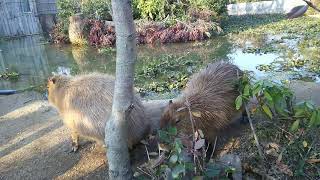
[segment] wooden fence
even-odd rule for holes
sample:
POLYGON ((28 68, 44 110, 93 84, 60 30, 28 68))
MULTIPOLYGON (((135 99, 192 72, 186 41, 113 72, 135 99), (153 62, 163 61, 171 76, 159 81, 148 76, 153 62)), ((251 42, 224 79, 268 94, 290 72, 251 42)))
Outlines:
POLYGON ((55 15, 57 13, 56 4, 56 0, 0 0, 0 37, 16 37, 40 34, 42 33, 41 25, 39 20, 39 16, 51 14, 55 15))
POLYGON ((36 85, 43 82, 44 77, 47 77, 50 73, 49 69, 48 58, 46 50, 45 45, 41 44, 41 36, 27 36, 20 38, 9 40, 4 43, 0 43, 0 73, 7 71, 6 68, 8 68, 8 71, 18 71, 21 75, 16 83, 15 82, 0 80, 0 89, 17 89, 29 87, 31 85, 36 85))

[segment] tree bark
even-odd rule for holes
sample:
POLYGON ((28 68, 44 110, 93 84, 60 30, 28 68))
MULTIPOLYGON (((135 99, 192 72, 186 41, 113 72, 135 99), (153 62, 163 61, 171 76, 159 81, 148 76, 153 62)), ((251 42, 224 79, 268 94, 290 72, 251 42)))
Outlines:
POLYGON ((106 125, 106 135, 105 139, 107 151, 107 155, 109 167, 109 176, 111 180, 124 179, 132 179, 132 173, 128 151, 127 138, 127 117, 132 107, 133 95, 134 67, 137 55, 136 54, 135 28, 134 26, 131 5, 131 0, 112 0, 112 5, 113 19, 115 23, 117 56, 116 59, 116 77, 113 101, 112 112, 111 116, 106 125))

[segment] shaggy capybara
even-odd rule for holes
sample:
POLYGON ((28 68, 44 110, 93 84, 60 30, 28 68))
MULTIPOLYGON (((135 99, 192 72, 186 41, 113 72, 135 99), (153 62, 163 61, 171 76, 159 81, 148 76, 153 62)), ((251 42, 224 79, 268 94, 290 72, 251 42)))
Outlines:
POLYGON ((237 111, 235 107, 235 100, 239 94, 238 90, 236 86, 238 77, 242 75, 242 71, 235 65, 220 61, 209 65, 199 72, 190 77, 190 79, 182 93, 182 96, 173 101, 170 100, 162 115, 160 122, 160 127, 163 128, 169 125, 177 127, 178 131, 191 135, 193 130, 190 119, 189 109, 187 105, 188 104, 193 115, 192 116, 196 128, 202 130, 206 139, 209 141, 213 141, 218 132, 229 125, 234 120, 241 117, 242 111, 237 111))
MULTIPOLYGON (((104 144, 105 130, 106 122, 111 114, 114 88, 115 81, 114 77, 108 75, 96 73, 91 74, 74 76, 75 77, 59 75, 56 75, 48 79, 48 99, 50 103, 57 108, 62 118, 64 123, 71 130, 72 146, 72 151, 77 151, 79 145, 78 144, 79 135, 95 140, 99 143, 104 144)), ((134 96, 133 109, 130 111, 128 129, 128 144, 129 148, 138 143, 149 132, 149 121, 144 111, 144 107, 138 97, 134 96)))

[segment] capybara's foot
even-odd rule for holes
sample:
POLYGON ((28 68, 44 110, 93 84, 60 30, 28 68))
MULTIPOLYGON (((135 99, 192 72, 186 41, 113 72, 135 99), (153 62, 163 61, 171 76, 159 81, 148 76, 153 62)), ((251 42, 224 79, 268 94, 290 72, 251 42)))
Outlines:
POLYGON ((70 152, 68 153, 74 153, 78 151, 79 147, 79 145, 77 143, 73 142, 72 141, 72 146, 70 152))

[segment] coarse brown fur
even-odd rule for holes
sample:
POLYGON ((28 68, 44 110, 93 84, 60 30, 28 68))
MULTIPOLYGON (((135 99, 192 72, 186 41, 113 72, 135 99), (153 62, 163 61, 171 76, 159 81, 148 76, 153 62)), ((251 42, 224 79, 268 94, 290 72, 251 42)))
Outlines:
POLYGON ((190 134, 192 134, 192 127, 190 119, 190 114, 186 104, 190 104, 190 108, 192 113, 196 128, 203 130, 206 140, 213 141, 218 132, 229 125, 234 119, 241 117, 241 111, 237 111, 235 108, 235 100, 239 94, 239 93, 236 87, 237 77, 242 75, 242 71, 236 66, 226 62, 215 62, 217 63, 210 64, 204 69, 192 76, 186 86, 186 87, 182 93, 182 96, 173 101, 170 101, 161 117, 160 126, 162 129, 168 125, 176 125, 179 132, 190 134))
MULTIPOLYGON (((71 130, 72 144, 73 151, 78 150, 78 135, 91 138, 104 145, 105 129, 106 122, 111 114, 114 88, 114 77, 108 75, 93 73, 92 74, 80 75, 74 77, 58 75, 54 76, 48 80, 48 99, 50 103, 58 109, 65 125, 71 130)), ((138 97, 134 96, 133 108, 129 115, 128 134, 128 146, 131 148, 133 144, 137 144, 149 131, 149 119, 146 115, 142 104, 138 97)))

